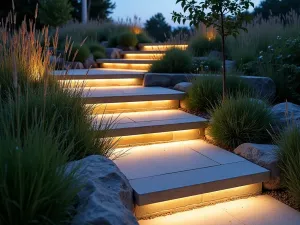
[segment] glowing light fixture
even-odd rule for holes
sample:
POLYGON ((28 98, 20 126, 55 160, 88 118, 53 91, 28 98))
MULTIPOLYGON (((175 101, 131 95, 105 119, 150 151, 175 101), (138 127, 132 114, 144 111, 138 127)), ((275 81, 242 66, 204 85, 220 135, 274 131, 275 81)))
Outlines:
POLYGON ((164 45, 144 45, 142 48, 143 51, 165 51, 172 48, 176 48, 180 49, 185 50, 188 48, 188 45, 183 44, 179 44, 171 45, 173 44, 167 45, 168 44, 164 45))
POLYGON ((155 54, 147 53, 138 54, 130 53, 126 53, 125 55, 125 59, 133 59, 137 60, 139 59, 156 60, 160 59, 166 54, 160 53, 153 53, 155 54))
POLYGON ((140 70, 147 71, 151 65, 152 64, 135 64, 119 63, 103 63, 102 66, 102 68, 117 69, 127 69, 140 70))
POLYGON ((179 101, 177 100, 161 100, 157 101, 149 101, 129 102, 114 103, 102 104, 98 104, 94 105, 94 110, 93 114, 111 113, 133 112, 142 111, 160 110, 165 109, 178 109, 179 105, 179 101))
POLYGON ((76 80, 63 80, 59 81, 63 84, 65 83, 66 84, 71 86, 69 87, 76 87, 80 86, 89 87, 97 87, 116 86, 125 86, 138 85, 142 85, 143 81, 142 79, 134 78, 126 78, 124 79, 96 79, 76 80))

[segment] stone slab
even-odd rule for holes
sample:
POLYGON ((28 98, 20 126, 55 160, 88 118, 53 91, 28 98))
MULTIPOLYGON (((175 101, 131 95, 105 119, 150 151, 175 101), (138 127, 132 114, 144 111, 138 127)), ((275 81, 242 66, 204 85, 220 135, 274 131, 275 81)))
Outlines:
POLYGON ((84 88, 83 92, 83 96, 88 101, 85 103, 90 104, 114 103, 127 102, 147 101, 170 100, 179 100, 184 99, 185 93, 178 91, 160 87, 147 87, 147 88, 139 86, 123 86, 119 87, 106 87, 84 88))
POLYGON ((132 78, 143 79, 145 73, 134 70, 127 70, 127 71, 115 69, 116 70, 102 69, 104 68, 100 69, 101 68, 97 69, 82 69, 62 70, 57 70, 53 72, 53 75, 57 77, 57 79, 71 80, 86 79, 125 79, 132 78))
POLYGON ((280 202, 269 196, 259 196, 227 202, 183 212, 147 220, 140 220, 139 225, 180 225, 184 224, 193 225, 198 225, 202 224, 209 225, 300 225, 300 214, 299 212, 280 202))
POLYGON ((98 58, 97 63, 101 64, 106 63, 110 63, 127 64, 151 64, 156 60, 152 59, 99 59, 98 58))
POLYGON ((110 132, 110 136, 114 137, 145 134, 152 133, 168 132, 170 131, 185 130, 205 128, 207 125, 207 120, 203 118, 189 114, 180 110, 159 110, 157 111, 135 112, 127 113, 123 113, 116 119, 116 115, 110 114, 105 115, 105 118, 101 115, 95 117, 95 123, 96 123, 104 118, 104 123, 114 117, 115 125, 110 132))

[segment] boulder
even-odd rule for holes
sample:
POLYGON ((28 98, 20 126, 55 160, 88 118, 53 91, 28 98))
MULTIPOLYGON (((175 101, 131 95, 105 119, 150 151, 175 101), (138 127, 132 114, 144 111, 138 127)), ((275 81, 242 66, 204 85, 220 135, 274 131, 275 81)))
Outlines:
POLYGON ((56 56, 50 56, 50 63, 53 67, 54 65, 56 70, 60 70, 64 69, 64 67, 65 63, 66 63, 64 59, 56 56))
POLYGON ((94 59, 93 55, 90 55, 88 59, 85 60, 84 64, 83 64, 86 69, 92 68, 96 68, 98 67, 97 64, 94 59))
POLYGON ((194 74, 182 74, 162 73, 146 73, 144 77, 144 86, 147 87, 155 86, 166 87, 173 87, 177 84, 183 82, 187 82, 191 80, 194 76, 198 76, 194 74))
POLYGON ((276 86, 274 82, 271 78, 267 77, 248 76, 241 76, 241 77, 245 82, 246 83, 258 93, 260 97, 268 98, 270 99, 274 99, 276 94, 276 86))
POLYGON ((274 125, 279 128, 284 128, 290 123, 292 123, 299 126, 300 124, 300 106, 289 102, 285 102, 283 103, 278 104, 274 106, 273 105, 272 112, 274 116, 275 125, 274 123, 274 125))
POLYGON ((276 190, 281 188, 280 179, 280 170, 278 166, 278 162, 277 153, 278 148, 276 145, 258 144, 249 143, 245 143, 237 147, 233 152, 237 154, 248 160, 269 170, 270 170, 271 176, 269 181, 263 183, 263 187, 268 190, 276 190))
POLYGON ((105 49, 105 53, 107 57, 107 58, 112 59, 120 59, 121 57, 122 50, 117 48, 107 48, 105 49))
POLYGON ((76 206, 76 211, 77 213, 73 219, 72 225, 81 225, 85 224, 98 225, 138 225, 137 221, 133 214, 133 191, 127 179, 126 178, 112 161, 102 156, 90 156, 81 160, 72 162, 68 164, 68 169, 69 169, 79 166, 79 170, 77 173, 79 180, 84 185, 82 190, 78 194, 78 203, 76 206))
POLYGON ((192 85, 192 83, 190 82, 183 82, 176 84, 174 87, 174 89, 179 91, 186 92, 186 93, 191 89, 192 85))

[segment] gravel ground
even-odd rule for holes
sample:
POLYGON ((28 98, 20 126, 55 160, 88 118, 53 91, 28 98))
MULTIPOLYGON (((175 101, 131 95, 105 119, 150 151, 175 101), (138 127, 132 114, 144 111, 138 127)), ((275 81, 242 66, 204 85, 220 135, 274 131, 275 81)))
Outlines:
POLYGON ((262 194, 268 195, 274 198, 291 207, 300 212, 300 205, 297 205, 294 200, 292 196, 285 190, 279 190, 275 191, 267 191, 262 194))

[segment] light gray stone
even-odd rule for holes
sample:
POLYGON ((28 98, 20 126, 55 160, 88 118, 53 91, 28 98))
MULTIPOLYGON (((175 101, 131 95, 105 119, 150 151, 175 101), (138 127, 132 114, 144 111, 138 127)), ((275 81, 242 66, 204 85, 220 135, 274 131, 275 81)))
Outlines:
POLYGON ((73 219, 72 225, 81 225, 85 224, 98 225, 138 225, 136 219, 133 215, 133 191, 127 179, 126 178, 112 161, 102 156, 90 156, 81 160, 69 163, 68 168, 80 166, 78 173, 78 177, 84 186, 84 187, 78 194, 78 200, 79 202, 75 209, 77 213, 73 219))
POLYGON ((105 53, 107 57, 107 58, 112 59, 120 59, 121 57, 122 50, 117 48, 107 48, 105 49, 105 53))
POLYGON ((286 102, 275 105, 272 109, 272 112, 274 116, 275 122, 275 126, 279 128, 284 128, 288 126, 288 124, 290 124, 292 123, 299 126, 300 124, 300 106, 289 102, 286 102))
POLYGON ((94 59, 93 55, 90 55, 88 59, 87 58, 83 64, 86 69, 93 68, 97 68, 97 64, 94 59))
POLYGON ((192 87, 192 83, 190 82, 183 82, 176 84, 174 87, 175 91, 176 90, 182 91, 187 93, 191 88, 192 87))
POLYGON ((268 190, 274 190, 279 189, 281 188, 280 179, 280 170, 278 166, 278 162, 277 153, 278 148, 276 145, 258 144, 249 143, 245 143, 237 147, 234 151, 237 154, 245 158, 250 161, 259 165, 269 170, 270 170, 271 175, 271 179, 268 181, 263 183, 263 187, 268 190))
POLYGON ((241 76, 241 77, 245 82, 247 84, 257 92, 260 97, 268 98, 270 99, 274 99, 276 94, 276 86, 274 82, 271 78, 267 77, 248 76, 241 76))

